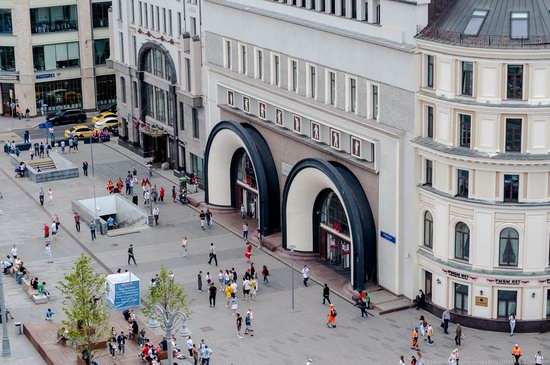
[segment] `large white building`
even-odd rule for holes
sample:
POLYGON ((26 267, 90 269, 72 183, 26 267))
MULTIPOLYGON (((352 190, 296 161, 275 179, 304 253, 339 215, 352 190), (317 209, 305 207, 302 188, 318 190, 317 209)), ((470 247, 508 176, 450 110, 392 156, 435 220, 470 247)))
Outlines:
POLYGON ((491 0, 462 0, 457 2, 419 34, 416 44, 421 58, 418 73, 421 82, 416 97, 418 120, 414 142, 419 158, 420 183, 418 187, 419 209, 414 213, 418 223, 418 257, 421 285, 428 295, 430 306, 437 313, 443 308, 451 308, 461 323, 495 330, 506 328, 508 316, 515 312, 521 330, 549 330, 547 318, 550 314, 550 156, 550 18, 548 1, 538 0, 522 2, 491 0))

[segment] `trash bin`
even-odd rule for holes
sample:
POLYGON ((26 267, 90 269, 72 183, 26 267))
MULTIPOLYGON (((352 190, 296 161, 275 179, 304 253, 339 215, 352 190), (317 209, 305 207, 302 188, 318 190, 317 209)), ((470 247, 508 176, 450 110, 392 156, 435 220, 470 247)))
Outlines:
POLYGON ((21 322, 17 321, 15 323, 15 331, 16 335, 21 335, 22 333, 22 326, 21 322))
POLYGON ((21 285, 22 284, 22 280, 24 275, 24 273, 20 272, 16 272, 16 280, 17 284, 21 285))

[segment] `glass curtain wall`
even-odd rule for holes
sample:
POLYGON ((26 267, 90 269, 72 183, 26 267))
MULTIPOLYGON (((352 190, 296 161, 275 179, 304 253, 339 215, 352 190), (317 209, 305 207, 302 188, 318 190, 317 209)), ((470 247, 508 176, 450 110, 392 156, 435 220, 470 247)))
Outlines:
POLYGON ((82 96, 81 79, 71 79, 69 80, 65 80, 40 83, 35 84, 36 100, 36 106, 38 110, 42 107, 47 111, 51 111, 59 109, 82 108, 82 96))
POLYGON ((31 25, 31 31, 33 34, 40 33, 70 31, 78 31, 78 26, 77 5, 68 5, 66 6, 61 6, 37 8, 30 9, 31 25))

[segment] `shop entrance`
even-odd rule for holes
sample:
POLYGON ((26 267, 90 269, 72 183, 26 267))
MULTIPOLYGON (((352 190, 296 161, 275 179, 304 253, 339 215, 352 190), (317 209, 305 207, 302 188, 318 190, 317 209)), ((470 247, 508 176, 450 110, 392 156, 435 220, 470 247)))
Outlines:
POLYGON ((4 116, 11 116, 11 109, 10 105, 14 95, 14 84, 6 83, 0 83, 0 91, 2 95, 2 111, 4 116))
POLYGON ((168 160, 168 149, 167 134, 162 132, 157 132, 152 130, 143 131, 143 149, 145 157, 152 157, 154 163, 160 163, 164 162, 168 160))
POLYGON ((240 149, 236 153, 237 162, 235 187, 236 197, 235 206, 240 212, 242 207, 244 207, 244 211, 247 219, 258 221, 259 217, 258 195, 256 174, 252 163, 248 155, 244 149, 240 149))

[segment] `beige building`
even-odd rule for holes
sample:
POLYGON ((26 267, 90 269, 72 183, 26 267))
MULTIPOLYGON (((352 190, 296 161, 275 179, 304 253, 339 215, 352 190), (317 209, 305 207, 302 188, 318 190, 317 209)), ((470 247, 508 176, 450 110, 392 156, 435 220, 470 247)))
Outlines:
POLYGON ((86 110, 93 110, 104 105, 116 102, 116 92, 114 71, 107 69, 106 61, 109 57, 109 30, 108 13, 112 1, 88 0, 0 0, 0 93, 2 100, 0 112, 5 115, 10 115, 12 105, 19 104, 23 111, 28 107, 33 115, 58 109, 79 108, 86 110))

